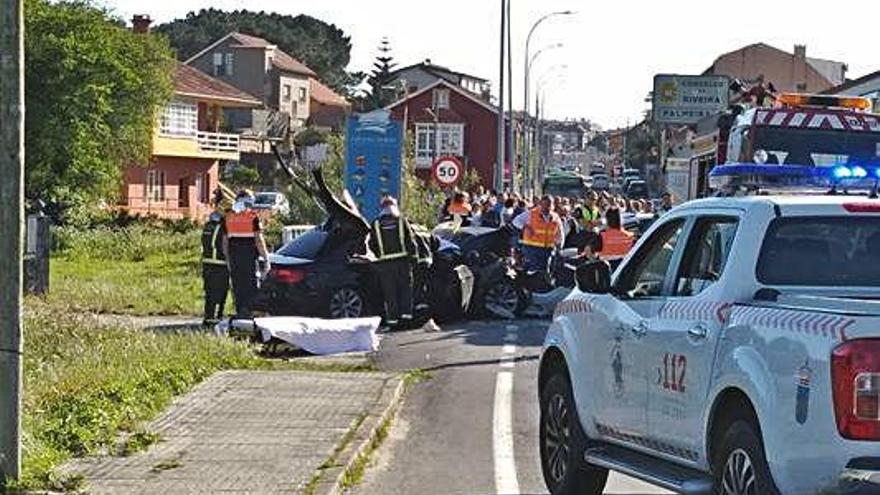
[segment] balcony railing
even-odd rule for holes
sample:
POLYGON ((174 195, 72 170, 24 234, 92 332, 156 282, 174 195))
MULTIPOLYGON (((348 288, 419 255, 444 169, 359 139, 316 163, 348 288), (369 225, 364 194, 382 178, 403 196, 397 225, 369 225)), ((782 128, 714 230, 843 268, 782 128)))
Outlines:
POLYGON ((205 132, 199 131, 197 134, 197 140, 199 149, 204 152, 210 152, 227 153, 229 152, 238 153, 240 140, 238 135, 221 133, 205 132))

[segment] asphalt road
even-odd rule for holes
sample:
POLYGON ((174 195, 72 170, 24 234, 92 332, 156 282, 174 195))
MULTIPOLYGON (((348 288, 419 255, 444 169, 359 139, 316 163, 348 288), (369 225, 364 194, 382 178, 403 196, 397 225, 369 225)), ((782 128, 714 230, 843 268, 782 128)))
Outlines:
MULTIPOLYGON (((379 355, 379 366, 385 370, 426 369, 431 377, 410 390, 388 438, 378 451, 362 483, 353 493, 367 495, 429 495, 546 494, 538 454, 538 405, 536 383, 538 357, 548 323, 542 321, 524 320, 511 322, 471 322, 449 326, 438 332, 413 331, 385 335, 379 355)), ((664 494, 668 492, 613 473, 604 493, 620 495, 664 494)))

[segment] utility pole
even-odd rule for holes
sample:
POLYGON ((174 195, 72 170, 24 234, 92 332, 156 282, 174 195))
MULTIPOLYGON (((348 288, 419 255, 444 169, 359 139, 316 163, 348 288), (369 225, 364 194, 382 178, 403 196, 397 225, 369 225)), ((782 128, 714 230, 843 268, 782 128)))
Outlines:
POLYGON ((22 338, 22 258, 24 214, 23 209, 24 163, 24 97, 23 0, 0 0, 0 111, 0 206, 0 252, 5 253, 0 258, 0 355, 0 446, 0 475, 9 480, 18 480, 20 475, 21 432, 20 413, 20 394, 22 387, 22 338))
POLYGON ((504 190, 505 136, 505 109, 504 105, 505 93, 505 40, 506 18, 506 0, 501 0, 500 46, 499 63, 499 83, 498 114, 497 137, 495 179, 495 189, 500 192, 504 190))
POLYGON ((511 169, 511 190, 516 191, 518 186, 516 178, 516 169, 517 157, 516 142, 514 138, 514 126, 516 121, 513 109, 513 93, 512 88, 513 84, 512 59, 512 45, 511 41, 512 33, 512 21, 511 10, 512 0, 508 0, 507 5, 507 47, 508 103, 509 126, 507 132, 507 154, 511 169))

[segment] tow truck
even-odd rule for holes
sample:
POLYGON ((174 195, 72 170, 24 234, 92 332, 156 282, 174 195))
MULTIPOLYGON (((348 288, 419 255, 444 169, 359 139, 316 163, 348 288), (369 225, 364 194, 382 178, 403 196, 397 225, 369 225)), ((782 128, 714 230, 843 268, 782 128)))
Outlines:
POLYGON ((545 482, 552 495, 601 495, 611 469, 683 494, 763 495, 880 494, 880 200, 878 196, 880 165, 875 161, 833 166, 734 164, 715 167, 710 178, 721 196, 688 202, 667 213, 650 228, 613 273, 603 261, 581 265, 576 272, 577 288, 557 306, 540 358, 538 381, 540 404, 540 455, 545 482))
POLYGON ((725 112, 711 116, 697 123, 691 143, 692 153, 690 159, 669 159, 666 165, 667 182, 680 201, 684 201, 711 196, 709 174, 716 165, 741 163, 792 164, 807 166, 829 166, 850 158, 876 159, 880 153, 876 143, 880 140, 880 115, 867 112, 872 108, 871 100, 859 97, 782 93, 776 97, 774 106, 746 108, 742 106, 735 106, 725 112))

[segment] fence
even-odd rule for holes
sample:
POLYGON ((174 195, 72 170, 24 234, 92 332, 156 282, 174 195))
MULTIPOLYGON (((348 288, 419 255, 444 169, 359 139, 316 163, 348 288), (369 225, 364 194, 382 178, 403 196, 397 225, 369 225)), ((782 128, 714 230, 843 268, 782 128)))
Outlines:
POLYGON ((282 243, 286 244, 290 242, 300 235, 314 228, 314 225, 293 225, 291 226, 284 226, 282 232, 282 243))

